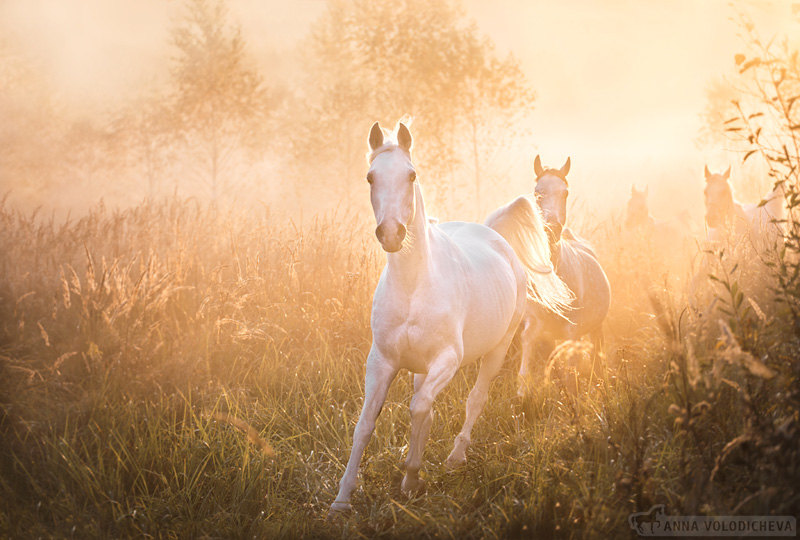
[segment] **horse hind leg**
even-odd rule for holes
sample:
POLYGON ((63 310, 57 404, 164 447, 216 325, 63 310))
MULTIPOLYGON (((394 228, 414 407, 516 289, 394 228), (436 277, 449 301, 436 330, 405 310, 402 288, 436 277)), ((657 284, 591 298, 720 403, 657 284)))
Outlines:
POLYGON ((540 333, 541 323, 532 315, 526 314, 523 319, 520 335, 521 355, 517 394, 519 398, 523 398, 526 394, 532 377, 532 364, 536 356, 537 342, 540 333))
POLYGON ((432 405, 435 398, 454 376, 460 364, 460 359, 454 350, 450 349, 440 354, 431 366, 424 378, 419 378, 420 383, 413 396, 410 404, 411 420, 411 431, 405 475, 401 484, 401 489, 406 495, 411 496, 423 490, 424 482, 418 477, 422 462, 422 457, 432 423, 432 405))
POLYGON ((445 463, 446 467, 453 468, 460 467, 466 463, 466 451, 471 441, 471 431, 477 419, 480 415, 487 400, 491 383, 499 372, 506 355, 509 343, 504 342, 488 353, 483 358, 476 382, 469 395, 466 406, 466 414, 465 421, 461 430, 455 439, 454 446, 445 463))

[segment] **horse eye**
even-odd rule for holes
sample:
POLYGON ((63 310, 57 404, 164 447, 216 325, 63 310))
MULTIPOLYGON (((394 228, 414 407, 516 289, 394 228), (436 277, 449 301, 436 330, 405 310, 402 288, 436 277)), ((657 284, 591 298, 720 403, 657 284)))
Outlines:
POLYGON ((369 172, 366 176, 368 183, 372 184, 374 179, 373 174, 372 172, 369 172))
POLYGON ((409 180, 413 183, 416 180, 417 176, 415 171, 412 171, 409 176, 409 180))

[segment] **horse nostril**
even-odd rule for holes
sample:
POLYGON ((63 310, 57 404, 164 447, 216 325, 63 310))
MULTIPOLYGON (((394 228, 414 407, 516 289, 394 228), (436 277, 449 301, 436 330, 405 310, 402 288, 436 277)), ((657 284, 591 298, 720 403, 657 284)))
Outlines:
POLYGON ((407 233, 407 229, 403 224, 395 222, 380 223, 375 230, 375 233, 378 240, 387 251, 392 252, 396 251, 401 245, 407 233))

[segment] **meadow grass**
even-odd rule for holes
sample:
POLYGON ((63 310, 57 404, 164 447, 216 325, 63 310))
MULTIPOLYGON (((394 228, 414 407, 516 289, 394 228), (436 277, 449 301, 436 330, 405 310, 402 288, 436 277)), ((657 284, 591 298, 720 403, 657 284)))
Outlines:
POLYGON ((11 537, 430 537, 630 537, 627 515, 662 502, 671 513, 797 513, 798 439, 797 341, 782 323, 781 312, 738 281, 736 268, 727 278, 730 314, 687 308, 687 297, 660 283, 658 262, 639 246, 627 247, 611 233, 597 235, 597 245, 614 289, 606 355, 592 378, 575 381, 576 392, 540 377, 525 400, 516 398, 517 346, 513 347, 474 431, 466 467, 452 472, 442 466, 463 420, 466 397, 477 373, 474 365, 463 370, 435 402, 435 419, 425 454, 426 494, 410 499, 400 494, 401 464, 407 449, 411 376, 403 373, 394 383, 362 463, 362 487, 354 496, 354 513, 326 521, 345 464, 363 397, 364 360, 370 345, 369 317, 372 295, 384 259, 360 220, 334 215, 300 226, 266 216, 248 217, 187 201, 166 201, 115 213, 98 206, 82 219, 61 223, 0 208, 0 525, 0 535, 11 537), (721 336, 715 321, 722 320, 730 332, 721 336))

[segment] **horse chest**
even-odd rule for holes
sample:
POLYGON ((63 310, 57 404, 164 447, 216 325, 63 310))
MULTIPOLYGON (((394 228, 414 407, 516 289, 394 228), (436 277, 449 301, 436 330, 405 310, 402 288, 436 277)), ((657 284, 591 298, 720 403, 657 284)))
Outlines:
POLYGON ((415 372, 427 372, 429 360, 435 356, 437 352, 452 342, 456 334, 456 324, 449 315, 450 311, 447 307, 432 301, 429 294, 418 290, 412 295, 395 299, 391 302, 381 304, 380 308, 373 310, 372 326, 375 343, 386 358, 393 362, 399 368, 405 368, 415 372))

